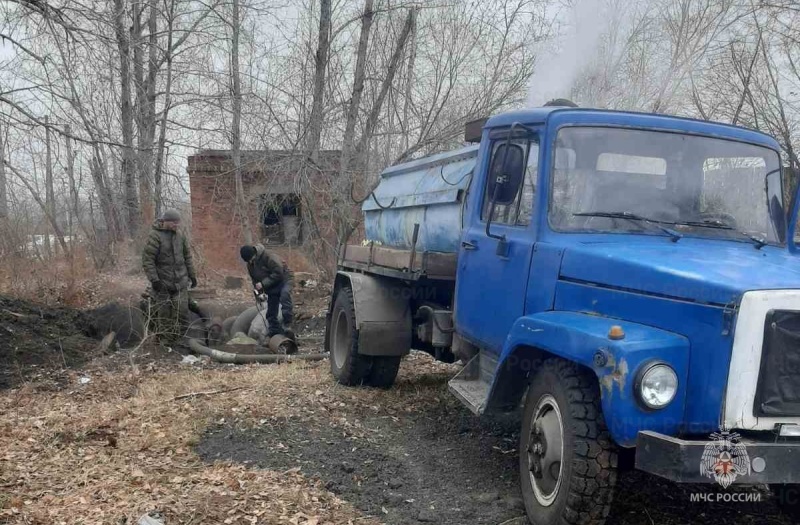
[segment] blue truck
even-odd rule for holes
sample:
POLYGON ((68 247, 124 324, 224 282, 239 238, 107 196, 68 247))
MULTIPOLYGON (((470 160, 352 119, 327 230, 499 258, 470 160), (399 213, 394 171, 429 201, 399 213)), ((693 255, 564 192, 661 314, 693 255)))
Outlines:
POLYGON ((661 115, 551 105, 496 115, 465 126, 465 148, 389 167, 363 206, 365 242, 342 247, 327 320, 326 341, 332 374, 340 384, 388 388, 394 383, 402 357, 412 349, 428 352, 440 361, 464 363, 448 387, 475 415, 522 409, 519 462, 521 490, 529 520, 536 525, 603 523, 611 506, 620 459, 632 460, 636 468, 678 482, 769 485, 789 512, 796 512, 800 479, 800 260, 795 239, 796 197, 785 203, 779 143, 760 132, 724 124, 661 115))

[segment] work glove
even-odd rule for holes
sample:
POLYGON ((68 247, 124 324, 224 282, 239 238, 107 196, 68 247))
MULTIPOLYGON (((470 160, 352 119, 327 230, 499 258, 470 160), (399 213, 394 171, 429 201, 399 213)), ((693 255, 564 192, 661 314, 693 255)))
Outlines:
POLYGON ((165 286, 163 282, 159 280, 158 280, 151 282, 152 289, 156 292, 163 292, 167 291, 165 286))
POLYGON ((196 278, 197 277, 190 277, 191 284, 191 288, 193 288, 193 289, 197 287, 198 282, 196 278))

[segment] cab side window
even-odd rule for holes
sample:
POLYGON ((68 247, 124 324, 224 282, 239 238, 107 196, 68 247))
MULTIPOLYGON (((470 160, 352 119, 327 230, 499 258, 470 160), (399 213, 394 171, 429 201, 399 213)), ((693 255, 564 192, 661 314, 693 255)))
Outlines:
MULTIPOLYGON (((522 180, 511 180, 508 185, 506 195, 498 195, 491 222, 517 226, 529 226, 532 217, 538 170, 538 163, 539 149, 538 143, 525 141, 512 141, 508 153, 506 171, 510 173, 520 171, 520 164, 525 165, 522 174, 522 180), (509 196, 508 191, 512 192, 509 196)), ((490 164, 490 171, 487 178, 481 219, 486 221, 489 215, 490 204, 494 194, 496 178, 503 174, 503 164, 506 146, 505 141, 501 141, 494 145, 492 158, 490 164)))

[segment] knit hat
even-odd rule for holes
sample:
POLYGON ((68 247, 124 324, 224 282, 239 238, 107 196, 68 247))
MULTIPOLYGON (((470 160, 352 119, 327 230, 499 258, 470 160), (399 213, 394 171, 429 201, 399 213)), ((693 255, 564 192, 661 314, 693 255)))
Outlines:
POLYGON ((248 262, 255 256, 257 252, 254 246, 245 245, 240 248, 240 255, 242 259, 246 262, 248 262))
POLYGON ((163 212, 161 219, 162 221, 175 222, 180 222, 181 218, 179 211, 173 208, 170 208, 163 212))

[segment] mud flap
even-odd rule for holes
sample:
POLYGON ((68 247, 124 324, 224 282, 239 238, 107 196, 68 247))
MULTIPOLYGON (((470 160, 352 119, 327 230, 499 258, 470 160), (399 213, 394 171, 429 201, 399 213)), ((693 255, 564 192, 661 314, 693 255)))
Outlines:
POLYGON ((385 278, 351 272, 338 272, 337 277, 347 279, 353 292, 360 354, 374 356, 402 356, 409 353, 412 340, 412 318, 409 302, 411 292, 404 283, 385 278))

